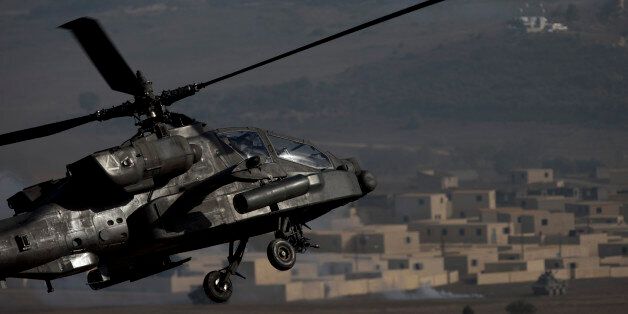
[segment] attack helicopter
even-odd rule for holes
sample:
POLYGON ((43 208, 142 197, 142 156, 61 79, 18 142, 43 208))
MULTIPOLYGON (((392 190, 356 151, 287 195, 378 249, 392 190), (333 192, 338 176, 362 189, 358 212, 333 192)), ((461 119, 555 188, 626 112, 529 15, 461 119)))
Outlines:
POLYGON ((304 235, 303 228, 310 221, 338 207, 357 200, 376 188, 376 179, 353 158, 339 158, 329 152, 323 152, 311 142, 253 127, 210 129, 203 123, 168 109, 174 103, 218 82, 369 27, 435 4, 445 0, 428 0, 370 21, 209 81, 154 93, 150 82, 138 71, 134 73, 96 20, 82 17, 60 26, 73 34, 111 89, 133 96, 133 100, 84 116, 0 135, 0 146, 51 135, 91 122, 123 117, 134 117, 138 132, 120 145, 96 152, 67 165, 67 176, 27 187, 6 200, 16 215, 0 221, 0 283, 6 288, 6 278, 24 278, 45 281, 49 293, 53 291, 52 280, 87 271, 87 283, 94 291, 127 281, 135 281, 187 263, 191 258, 172 260, 184 252, 229 243, 228 267, 210 272, 204 277, 203 286, 206 297, 215 302, 227 302, 233 291, 231 276, 245 277, 237 272, 249 238, 271 232, 276 235, 267 248, 268 261, 279 271, 289 270, 295 263, 297 254, 315 246, 304 235))

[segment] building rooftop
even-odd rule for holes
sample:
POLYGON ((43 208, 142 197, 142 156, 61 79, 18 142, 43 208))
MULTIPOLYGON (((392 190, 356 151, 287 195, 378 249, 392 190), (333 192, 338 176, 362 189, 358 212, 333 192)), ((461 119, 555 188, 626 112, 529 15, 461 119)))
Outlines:
POLYGON ((482 193, 493 192, 496 190, 494 189, 457 189, 453 191, 453 194, 467 194, 482 193))

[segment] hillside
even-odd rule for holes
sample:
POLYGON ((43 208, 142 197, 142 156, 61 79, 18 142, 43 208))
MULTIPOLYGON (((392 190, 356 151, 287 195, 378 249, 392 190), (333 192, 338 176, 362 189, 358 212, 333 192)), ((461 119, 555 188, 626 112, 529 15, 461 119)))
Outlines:
POLYGON ((304 78, 272 86, 257 86, 242 88, 211 96, 217 110, 214 114, 227 116, 237 114, 256 119, 281 121, 295 118, 302 119, 312 117, 328 119, 365 118, 389 118, 414 117, 415 121, 408 121, 410 125, 425 119, 446 119, 472 121, 525 121, 551 123, 567 123, 598 127, 624 127, 628 117, 628 90, 627 86, 628 52, 627 48, 594 42, 577 33, 528 35, 517 34, 511 31, 498 31, 491 34, 478 34, 471 38, 443 45, 424 53, 403 52, 403 46, 386 59, 355 67, 325 80, 314 81, 304 78))

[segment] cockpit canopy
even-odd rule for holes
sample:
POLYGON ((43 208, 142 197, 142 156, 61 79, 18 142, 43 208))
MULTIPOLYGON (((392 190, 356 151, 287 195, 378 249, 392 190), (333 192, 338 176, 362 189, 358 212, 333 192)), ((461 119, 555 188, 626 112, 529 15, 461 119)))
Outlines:
POLYGON ((329 157, 315 147, 303 141, 296 140, 286 136, 274 134, 266 134, 265 132, 252 130, 228 130, 217 132, 218 137, 224 142, 245 158, 249 158, 253 156, 260 156, 263 162, 270 162, 274 157, 303 165, 309 167, 319 169, 329 169, 334 168, 329 157))

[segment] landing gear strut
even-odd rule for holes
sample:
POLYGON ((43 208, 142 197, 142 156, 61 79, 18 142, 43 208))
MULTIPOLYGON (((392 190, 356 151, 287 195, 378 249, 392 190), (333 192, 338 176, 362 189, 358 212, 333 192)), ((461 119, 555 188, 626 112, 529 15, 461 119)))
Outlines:
POLYGON ((245 277, 236 271, 242 260, 245 248, 248 241, 248 237, 239 241, 234 253, 234 242, 230 242, 229 247, 229 255, 228 259, 229 265, 223 269, 218 271, 213 271, 207 274, 203 282, 203 288, 206 295, 209 299, 217 303, 223 303, 229 300, 232 294, 233 290, 231 279, 230 280, 231 275, 235 275, 245 279, 245 277))
POLYGON ((285 271, 291 269, 294 265, 296 261, 296 253, 304 253, 310 247, 318 248, 319 246, 310 243, 310 239, 304 237, 301 224, 294 224, 290 222, 289 218, 280 216, 278 229, 275 233, 276 239, 270 242, 267 249, 267 256, 272 266, 281 271, 285 271))

